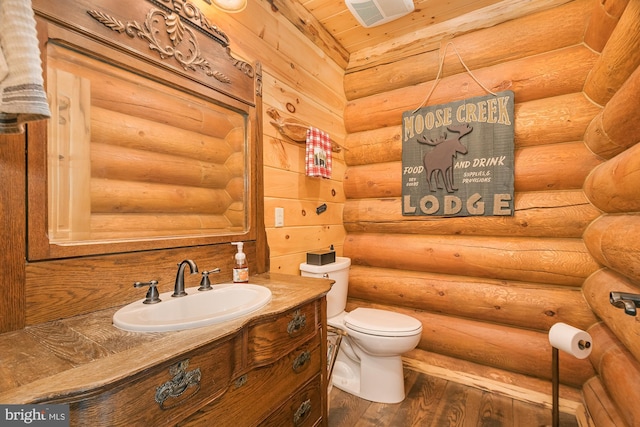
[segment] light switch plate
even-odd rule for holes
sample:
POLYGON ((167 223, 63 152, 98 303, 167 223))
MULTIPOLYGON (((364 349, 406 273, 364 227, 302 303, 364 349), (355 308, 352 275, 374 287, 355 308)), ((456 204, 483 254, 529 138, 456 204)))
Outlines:
POLYGON ((275 210, 275 227, 283 227, 284 225, 284 208, 280 207, 276 207, 275 210))

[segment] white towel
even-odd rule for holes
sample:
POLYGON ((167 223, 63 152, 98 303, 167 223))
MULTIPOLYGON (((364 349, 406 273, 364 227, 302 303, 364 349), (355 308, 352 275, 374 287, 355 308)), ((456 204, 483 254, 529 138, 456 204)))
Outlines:
POLYGON ((24 131, 24 122, 43 119, 50 117, 50 112, 43 86, 42 68, 40 58, 35 19, 30 0, 0 0, 0 133, 20 133, 24 131))

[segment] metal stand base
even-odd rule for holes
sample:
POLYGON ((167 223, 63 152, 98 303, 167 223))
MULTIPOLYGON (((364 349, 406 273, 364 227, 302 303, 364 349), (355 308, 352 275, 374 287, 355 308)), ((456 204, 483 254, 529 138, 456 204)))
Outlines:
POLYGON ((552 427, 559 427, 559 352, 557 348, 552 347, 552 399, 552 427))

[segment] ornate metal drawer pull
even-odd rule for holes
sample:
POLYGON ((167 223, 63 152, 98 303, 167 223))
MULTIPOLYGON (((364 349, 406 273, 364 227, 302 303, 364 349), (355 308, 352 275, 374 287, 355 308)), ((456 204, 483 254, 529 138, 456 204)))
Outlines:
POLYGON ((292 368, 295 373, 299 373, 300 372, 305 368, 307 364, 311 359, 311 353, 308 351, 304 351, 296 357, 293 363, 293 364, 292 368))
POLYGON ((188 399, 196 394, 200 390, 201 372, 200 368, 186 372, 189 364, 189 359, 186 359, 170 367, 169 371, 173 378, 156 388, 155 400, 159 405, 161 409, 165 410, 173 408, 185 403, 188 399), (165 401, 169 398, 175 398, 180 397, 187 389, 195 387, 192 393, 177 402, 169 405, 165 405, 165 401))
POLYGON ((296 411, 293 417, 293 422, 296 427, 304 423, 308 417, 311 413, 311 401, 312 400, 308 399, 302 403, 296 411))
POLYGON ((293 315, 293 319, 288 323, 287 331, 290 336, 294 336, 301 332, 304 328, 306 324, 306 314, 301 314, 299 310, 296 310, 293 315))

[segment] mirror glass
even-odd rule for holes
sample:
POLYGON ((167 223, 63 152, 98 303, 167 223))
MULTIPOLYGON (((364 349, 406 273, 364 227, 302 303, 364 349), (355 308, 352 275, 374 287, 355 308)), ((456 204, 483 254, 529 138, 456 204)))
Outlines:
POLYGON ((120 241, 243 233, 248 229, 248 112, 222 105, 211 99, 170 86, 126 67, 113 65, 61 45, 49 43, 47 47, 47 89, 53 116, 49 121, 47 150, 48 234, 50 243, 65 245, 101 241, 120 241))

